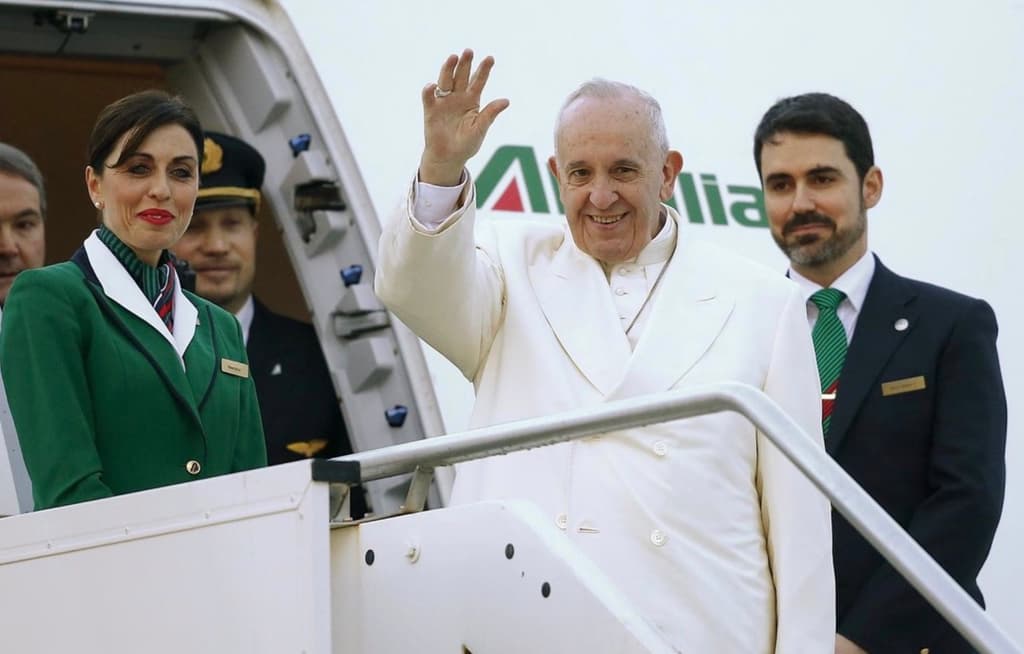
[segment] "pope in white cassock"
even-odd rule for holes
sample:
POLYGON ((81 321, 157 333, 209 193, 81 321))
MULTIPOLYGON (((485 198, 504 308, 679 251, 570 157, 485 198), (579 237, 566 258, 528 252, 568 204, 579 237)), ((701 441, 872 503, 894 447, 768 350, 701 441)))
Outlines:
MULTIPOLYGON (((600 80, 589 82, 570 95, 557 118, 555 154, 548 164, 557 178, 567 225, 519 221, 475 223, 475 187, 464 166, 508 100, 495 100, 480 109, 480 98, 494 61, 488 56, 471 76, 472 51, 446 59, 437 82, 423 88, 425 149, 406 203, 385 227, 380 243, 376 290, 391 311, 465 373, 477 390, 471 424, 481 426, 567 411, 627 397, 723 381, 742 382, 762 389, 821 444, 819 381, 803 303, 797 287, 784 276, 681 234, 679 215, 668 205, 683 157, 669 148, 660 108, 652 97, 628 85, 600 80)), ((834 648, 834 598, 828 502, 750 422, 736 413, 721 413, 614 433, 459 465, 451 502, 523 498, 536 504, 575 547, 600 566, 619 591, 679 652, 821 654, 834 648)))

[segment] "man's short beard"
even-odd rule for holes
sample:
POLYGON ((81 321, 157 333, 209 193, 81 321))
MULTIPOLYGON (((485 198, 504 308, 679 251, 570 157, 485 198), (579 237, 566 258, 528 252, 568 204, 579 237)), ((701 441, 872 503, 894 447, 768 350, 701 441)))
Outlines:
POLYGON ((803 266, 812 267, 821 266, 837 260, 844 256, 862 236, 866 228, 866 217, 862 211, 858 221, 848 230, 839 230, 834 220, 823 214, 814 212, 795 215, 784 228, 781 236, 771 234, 776 243, 792 263, 803 266), (833 235, 826 237, 807 235, 798 238, 796 243, 786 241, 787 235, 796 228, 810 224, 820 224, 833 228, 833 235))

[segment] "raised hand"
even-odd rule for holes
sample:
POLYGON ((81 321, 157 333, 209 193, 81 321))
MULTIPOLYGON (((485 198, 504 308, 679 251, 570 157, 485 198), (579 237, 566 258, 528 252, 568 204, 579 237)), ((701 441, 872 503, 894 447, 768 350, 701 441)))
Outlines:
POLYGON ((424 115, 425 145, 419 168, 419 181, 442 186, 454 186, 458 184, 465 164, 479 149, 488 130, 499 113, 509 106, 508 99, 495 99, 480 109, 480 99, 494 63, 493 57, 487 56, 470 76, 474 56, 472 50, 466 48, 460 56, 450 55, 441 67, 437 83, 429 83, 422 91, 424 115))

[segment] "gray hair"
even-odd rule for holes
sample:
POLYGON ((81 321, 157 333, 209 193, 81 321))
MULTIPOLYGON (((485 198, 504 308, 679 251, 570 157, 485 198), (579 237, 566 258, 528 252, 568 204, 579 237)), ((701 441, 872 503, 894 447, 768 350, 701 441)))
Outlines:
POLYGON ((667 153, 669 149, 667 133, 661 108, 657 100, 648 93, 634 86, 625 83, 599 78, 594 78, 583 83, 568 96, 560 108, 554 129, 555 149, 557 155, 559 133, 562 127, 562 121, 565 111, 577 100, 584 98, 614 99, 631 97, 637 100, 644 106, 650 127, 651 140, 659 149, 660 153, 667 153))
POLYGON ((26 153, 10 145, 0 142, 0 173, 22 178, 34 186, 38 191, 40 202, 40 208, 43 218, 46 214, 46 198, 43 177, 38 167, 26 153))

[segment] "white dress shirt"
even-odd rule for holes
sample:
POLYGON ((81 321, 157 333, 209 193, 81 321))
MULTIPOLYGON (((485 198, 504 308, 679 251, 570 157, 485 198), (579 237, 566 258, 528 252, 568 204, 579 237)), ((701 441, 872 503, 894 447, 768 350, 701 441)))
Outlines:
MULTIPOLYGON (((859 260, 832 283, 830 287, 842 291, 846 296, 837 308, 837 315, 844 327, 848 345, 851 341, 859 314, 863 306, 875 268, 875 257, 868 250, 859 260)), ((812 330, 817 320, 819 309, 811 300, 811 296, 823 287, 801 275, 791 268, 788 275, 798 284, 805 299, 808 321, 812 330)))
POLYGON ((676 246, 676 226, 673 220, 667 219, 659 232, 634 260, 605 268, 609 281, 609 289, 623 329, 626 333, 632 349, 636 347, 653 304, 653 293, 657 290, 658 282, 676 246))
POLYGON ((238 312, 234 314, 240 324, 243 337, 244 344, 247 345, 250 330, 254 313, 254 303, 253 296, 250 294, 243 305, 238 312))

